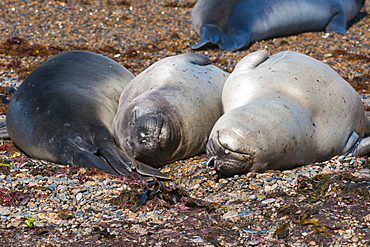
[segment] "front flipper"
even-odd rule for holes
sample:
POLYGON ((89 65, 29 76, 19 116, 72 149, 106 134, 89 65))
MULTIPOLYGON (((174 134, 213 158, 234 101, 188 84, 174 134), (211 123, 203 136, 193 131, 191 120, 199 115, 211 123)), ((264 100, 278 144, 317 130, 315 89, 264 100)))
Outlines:
POLYGON ((123 174, 127 175, 133 172, 137 172, 144 179, 148 181, 152 181, 153 176, 158 178, 165 179, 170 179, 170 178, 156 169, 150 166, 135 160, 132 158, 128 158, 122 151, 119 147, 114 144, 108 145, 110 144, 105 144, 103 148, 98 148, 98 153, 106 160, 110 167, 111 167, 119 174, 123 174))
POLYGON ((348 139, 344 148, 343 153, 346 154, 346 155, 351 153, 352 154, 355 156, 361 156, 370 153, 370 137, 365 138, 363 139, 359 138, 359 137, 356 132, 353 131, 351 135, 348 139))
MULTIPOLYGON (((67 163, 71 163, 73 165, 82 166, 80 167, 96 168, 110 174, 115 175, 121 175, 117 171, 110 166, 106 161, 100 158, 94 154, 85 150, 80 149, 75 151, 71 154, 72 156, 72 161, 67 163)), ((126 175, 129 175, 130 173, 131 172, 127 171, 126 175)))
POLYGON ((132 163, 130 159, 126 157, 120 148, 114 143, 106 143, 106 142, 101 145, 100 144, 97 151, 97 155, 101 156, 106 162, 109 166, 119 174, 128 175, 132 173, 131 166, 130 168, 131 164, 132 163))
POLYGON ((227 36, 222 36, 221 38, 220 47, 221 49, 226 51, 230 51, 234 52, 235 51, 240 50, 249 45, 249 39, 247 33, 244 31, 241 30, 234 33, 233 33, 231 37, 227 36))
POLYGON ((206 25, 202 27, 202 34, 200 39, 198 43, 193 45, 191 48, 195 50, 203 48, 208 45, 211 44, 213 44, 218 45, 221 39, 221 37, 225 35, 217 26, 211 25, 206 25))
POLYGON ((355 131, 353 131, 347 141, 344 148, 343 149, 343 153, 345 154, 352 153, 355 148, 356 150, 356 148, 361 140, 358 135, 355 131))
POLYGON ((341 4, 336 4, 331 10, 332 16, 330 20, 325 29, 326 32, 333 32, 345 34, 346 32, 346 24, 347 26, 346 19, 346 13, 343 5, 341 4))
POLYGON ((150 166, 141 162, 134 160, 132 163, 131 168, 137 172, 139 174, 146 180, 148 181, 152 181, 153 180, 152 177, 160 178, 161 179, 169 180, 172 178, 170 178, 163 173, 158 170, 157 169, 150 166))
POLYGON ((368 138, 360 139, 359 141, 355 147, 346 154, 351 153, 356 156, 362 156, 370 153, 370 137, 366 137, 368 138))
POLYGON ((223 50, 230 51, 234 51, 239 50, 245 47, 249 44, 249 39, 247 33, 241 30, 236 32, 230 36, 227 35, 215 25, 204 25, 202 28, 202 34, 200 39, 198 43, 190 47, 195 50, 203 48, 206 46, 211 44, 219 46, 223 50))
POLYGON ((7 131, 6 122, 6 118, 4 118, 0 120, 0 138, 9 138, 9 135, 7 131))

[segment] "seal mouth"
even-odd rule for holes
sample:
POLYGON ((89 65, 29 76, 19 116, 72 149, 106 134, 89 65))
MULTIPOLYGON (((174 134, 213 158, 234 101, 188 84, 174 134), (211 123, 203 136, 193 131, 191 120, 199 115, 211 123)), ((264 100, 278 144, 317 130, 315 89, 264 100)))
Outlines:
POLYGON ((230 176, 238 174, 243 174, 249 171, 253 164, 254 156, 253 154, 243 153, 231 150, 224 145, 220 143, 219 138, 219 132, 217 132, 217 138, 212 138, 208 141, 206 149, 209 159, 206 166, 210 169, 213 169, 220 173, 225 175, 230 176))

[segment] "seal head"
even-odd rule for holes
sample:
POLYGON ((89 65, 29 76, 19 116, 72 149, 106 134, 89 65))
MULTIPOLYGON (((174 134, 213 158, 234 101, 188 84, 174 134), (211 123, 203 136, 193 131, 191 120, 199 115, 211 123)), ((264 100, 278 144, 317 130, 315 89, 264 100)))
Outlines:
POLYGON ((164 98, 157 94, 152 94, 150 95, 145 95, 134 100, 126 109, 131 112, 125 113, 132 118, 124 118, 122 122, 123 126, 130 126, 127 128, 123 129, 124 136, 126 136, 123 148, 133 158, 149 164, 161 164, 168 161, 166 157, 171 157, 178 147, 181 137, 181 132, 178 127, 177 116, 174 115, 175 111, 169 110, 169 106, 164 98), (136 103, 140 100, 140 104, 136 103))

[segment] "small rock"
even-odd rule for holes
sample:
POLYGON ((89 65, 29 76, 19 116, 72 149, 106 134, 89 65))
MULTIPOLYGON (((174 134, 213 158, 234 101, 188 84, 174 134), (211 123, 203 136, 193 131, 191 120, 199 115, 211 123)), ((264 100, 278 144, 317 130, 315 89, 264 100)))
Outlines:
POLYGON ((234 211, 230 211, 226 213, 221 217, 224 219, 239 217, 239 216, 238 212, 234 211))
POLYGON ((258 246, 260 244, 259 240, 251 240, 253 241, 249 241, 248 244, 250 246, 258 246))
POLYGON ((239 214, 239 216, 243 217, 252 215, 253 213, 253 211, 249 210, 243 210, 245 211, 241 211, 239 214))
POLYGON ((17 178, 25 178, 27 175, 23 173, 19 173, 15 175, 17 178))
POLYGON ((82 193, 78 193, 76 196, 76 200, 79 201, 83 198, 83 194, 82 193))
POLYGON ((46 224, 40 221, 34 221, 33 224, 35 227, 44 227, 45 225, 46 224))
POLYGON ((75 215, 78 216, 83 216, 84 214, 84 212, 82 211, 77 211, 75 215))
POLYGON ((358 171, 360 173, 370 174, 370 169, 369 168, 365 168, 358 171))
POLYGON ((29 202, 27 205, 27 207, 32 208, 37 207, 37 204, 33 202, 29 202))
POLYGON ((66 195, 63 193, 59 195, 59 199, 63 201, 66 201, 67 199, 66 195))
POLYGON ((252 229, 247 227, 243 227, 242 230, 247 233, 259 233, 259 231, 257 230, 252 229))
MULTIPOLYGON (((278 185, 279 184, 275 183, 273 184, 270 186, 271 185, 267 185, 264 187, 264 191, 267 193, 275 190, 278 185)), ((276 180, 275 181, 276 183, 276 180)))
POLYGON ((135 218, 137 217, 137 214, 135 213, 128 213, 126 217, 128 218, 132 218, 130 219, 135 218))
POLYGON ((14 221, 8 224, 7 227, 9 228, 14 227, 18 227, 21 223, 23 221, 17 220, 15 221, 14 221))
POLYGON ((262 213, 262 211, 261 210, 257 210, 253 213, 256 215, 261 215, 262 213))
POLYGON ((193 236, 193 238, 189 239, 193 242, 200 242, 198 243, 204 242, 204 239, 200 236, 193 236))
POLYGON ((221 179, 220 178, 219 183, 227 184, 229 182, 225 179, 221 179))
POLYGON ((48 187, 49 189, 54 190, 58 187, 58 184, 54 182, 52 182, 48 187))
POLYGON ((364 218, 364 222, 370 222, 370 214, 367 214, 364 218))
POLYGON ((342 161, 347 157, 345 155, 342 155, 338 157, 337 159, 338 161, 342 161))
POLYGON ((8 216, 12 213, 9 209, 5 208, 0 208, 0 215, 7 216, 8 216))
POLYGON ((353 236, 350 234, 345 234, 344 233, 343 238, 348 239, 349 239, 353 236))
POLYGON ((249 195, 249 200, 256 200, 257 198, 257 196, 253 194, 250 196, 249 195))
POLYGON ((78 188, 76 188, 72 190, 73 195, 74 194, 77 194, 82 191, 78 188))
POLYGON ((276 201, 276 199, 274 198, 269 198, 271 199, 267 199, 261 202, 261 203, 265 205, 270 204, 276 201))
POLYGON ((352 237, 351 240, 351 241, 356 242, 358 242, 359 238, 355 236, 356 237, 352 237))

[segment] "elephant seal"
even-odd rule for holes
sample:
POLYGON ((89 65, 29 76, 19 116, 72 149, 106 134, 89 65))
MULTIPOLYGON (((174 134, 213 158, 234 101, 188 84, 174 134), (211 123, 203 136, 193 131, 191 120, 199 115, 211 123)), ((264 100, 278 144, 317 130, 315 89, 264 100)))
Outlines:
POLYGON ((321 31, 342 33, 346 33, 346 24, 355 17, 364 4, 365 0, 211 0, 198 0, 193 9, 191 14, 192 22, 195 32, 200 38, 199 42, 191 47, 194 49, 199 49, 211 44, 218 45, 222 50, 233 51, 239 50, 247 47, 254 42, 260 40, 312 31, 321 31))
POLYGON ((165 58, 155 63, 132 80, 123 91, 120 98, 118 111, 114 119, 114 135, 116 142, 128 155, 142 162, 157 167, 163 164, 186 158, 205 151, 208 136, 214 124, 222 114, 221 94, 223 86, 229 74, 210 64, 210 59, 200 54, 189 53, 165 58))
MULTIPOLYGON (((109 58, 94 53, 83 51, 68 51, 55 56, 48 60, 31 73, 20 86, 14 95, 7 110, 6 125, 9 136, 17 146, 29 156, 57 163, 97 168, 111 174, 130 174, 132 170, 130 166, 138 167, 129 160, 115 143, 112 135, 113 131, 112 122, 117 109, 119 96, 123 89, 134 76, 125 68, 109 58)), ((150 175, 166 176, 151 167, 144 167, 140 173, 144 175, 150 175)))
POLYGON ((284 170, 314 162, 326 161, 335 155, 352 152, 357 155, 366 153, 370 151, 370 138, 362 139, 365 133, 370 132, 370 124, 365 114, 363 104, 357 92, 342 78, 328 66, 308 56, 296 52, 288 51, 269 56, 265 50, 249 54, 240 61, 225 83, 222 99, 225 113, 216 123, 211 132, 207 146, 208 166, 226 175, 241 174, 250 171, 262 172, 272 169, 284 170))

